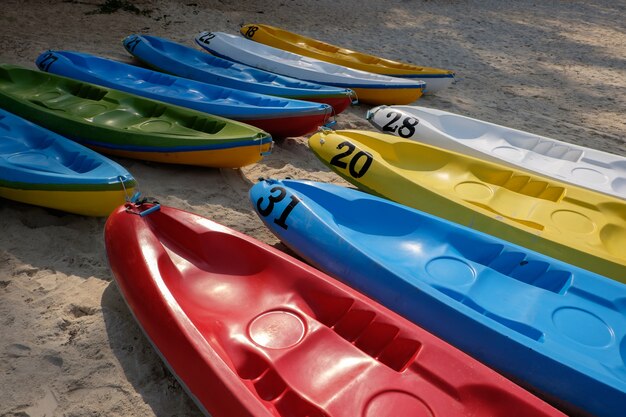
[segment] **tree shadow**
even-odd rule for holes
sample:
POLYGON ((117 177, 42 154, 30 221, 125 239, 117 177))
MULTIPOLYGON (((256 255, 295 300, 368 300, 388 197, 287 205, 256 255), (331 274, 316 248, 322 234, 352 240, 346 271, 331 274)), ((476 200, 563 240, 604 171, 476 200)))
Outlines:
MULTIPOLYGON (((623 125, 601 122, 608 116, 624 115, 626 89, 615 81, 625 77, 626 60, 617 50, 615 42, 599 37, 602 33, 612 33, 624 27, 621 17, 626 7, 618 2, 606 4, 564 4, 554 15, 554 8, 539 2, 534 5, 533 20, 529 22, 527 6, 518 3, 493 5, 481 4, 459 4, 459 14, 447 15, 444 8, 436 7, 436 2, 425 2, 428 13, 440 16, 428 23, 427 32, 431 35, 426 38, 424 28, 418 27, 413 19, 404 19, 402 25, 394 18, 391 23, 383 20, 388 38, 402 40, 408 45, 398 49, 418 63, 456 69, 461 82, 439 95, 417 103, 437 107, 562 140, 626 156, 623 125), (586 29, 597 29, 600 35, 586 37, 586 29), (463 8, 474 8, 465 16, 461 15, 463 8)), ((390 10, 389 14, 411 14, 410 3, 401 3, 390 10)))
POLYGON ((103 292, 101 300, 102 311, 110 348, 118 360, 128 381, 134 389, 151 408, 156 416, 175 416, 199 417, 204 415, 185 391, 174 375, 170 371, 136 322, 114 282, 111 282, 103 292))
POLYGON ((108 270, 102 237, 105 219, 99 218, 90 218, 15 202, 10 200, 0 199, 0 228, 3 232, 0 241, 0 252, 4 252, 13 262, 19 262, 29 266, 31 276, 38 270, 58 271, 68 275, 73 275, 86 278, 92 276, 107 280, 108 270))

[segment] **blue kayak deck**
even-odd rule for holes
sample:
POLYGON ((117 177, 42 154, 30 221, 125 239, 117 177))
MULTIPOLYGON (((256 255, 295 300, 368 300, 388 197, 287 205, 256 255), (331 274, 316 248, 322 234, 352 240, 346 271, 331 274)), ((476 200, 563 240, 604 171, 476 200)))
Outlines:
POLYGON ((44 71, 112 88, 220 116, 238 120, 302 116, 313 114, 323 114, 331 112, 330 106, 323 104, 283 98, 238 90, 187 79, 83 53, 70 51, 48 51, 41 54, 36 61, 37 66, 44 71))
POLYGON ((302 99, 313 99, 317 97, 336 96, 341 95, 350 96, 354 95, 351 90, 302 81, 297 79, 282 76, 216 57, 207 53, 159 37, 144 35, 131 35, 124 39, 123 44, 127 51, 139 60, 152 67, 168 73, 208 83, 216 84, 226 87, 270 95, 302 99))
POLYGON ((132 180, 132 176, 121 166, 105 157, 53 132, 47 130, 10 113, 0 109, 0 182, 5 184, 76 185, 107 185, 121 182, 120 178, 126 181, 132 180))
POLYGON ((251 198, 264 222, 285 244, 315 265, 381 302, 527 387, 569 410, 584 410, 596 415, 621 416, 626 399, 626 286, 617 282, 473 230, 362 192, 333 185, 298 181, 269 181, 256 184, 251 191, 251 198), (298 201, 289 210, 288 202, 298 201))

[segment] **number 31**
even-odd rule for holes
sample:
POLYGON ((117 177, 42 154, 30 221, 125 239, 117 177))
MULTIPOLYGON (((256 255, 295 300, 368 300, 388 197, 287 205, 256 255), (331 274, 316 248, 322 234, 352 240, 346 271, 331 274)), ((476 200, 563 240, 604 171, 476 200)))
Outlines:
MULTIPOLYGON (((267 198, 268 202, 267 206, 263 209, 262 204, 264 199, 262 196, 257 200, 256 207, 258 211, 263 217, 267 217, 274 209, 274 205, 284 199, 287 194, 285 188, 279 186, 275 186, 270 189, 270 194, 267 198), (279 194, 274 195, 275 191, 279 194)), ((290 196, 291 201, 282 212, 279 217, 274 219, 274 223, 275 223, 286 230, 288 227, 286 223, 287 218, 289 215, 300 201, 294 194, 290 196)))

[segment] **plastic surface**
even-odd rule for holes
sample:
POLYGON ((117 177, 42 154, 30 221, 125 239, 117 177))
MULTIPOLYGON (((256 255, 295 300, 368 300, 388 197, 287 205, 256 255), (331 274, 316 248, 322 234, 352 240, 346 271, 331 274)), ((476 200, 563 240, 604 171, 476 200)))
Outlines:
POLYGON ((372 104, 409 104, 416 100, 422 95, 425 83, 419 80, 404 79, 366 72, 326 62, 296 54, 255 42, 238 36, 220 32, 201 32, 196 37, 196 43, 214 55, 270 72, 303 80, 337 87, 348 88, 355 91, 360 102, 372 104))
POLYGON ((18 201, 79 214, 94 216, 105 216, 125 201, 126 195, 131 195, 136 183, 131 174, 120 165, 72 141, 29 122, 0 108, 0 196, 18 201))
POLYGON ((20 116, 99 151, 120 156, 162 162, 229 168, 236 168, 256 162, 261 159, 262 153, 271 150, 272 138, 266 132, 242 123, 99 86, 44 72, 3 64, 0 68, 0 106, 20 116))
MULTIPOLYGON (((169 366, 203 410, 215 417, 395 417, 400 416, 423 417, 489 416, 494 417, 564 416, 559 412, 478 362, 382 306, 318 271, 273 248, 202 217, 171 208, 162 208, 144 217, 120 209, 110 216, 104 229, 108 258, 119 289, 143 330, 169 366)), ((149 207, 131 208, 140 213, 149 207)))
POLYGON ((558 180, 621 198, 626 200, 626 158, 597 150, 568 143, 440 110, 415 106, 380 106, 369 111, 366 118, 381 131, 461 153, 488 160, 554 178, 558 180))
POLYGON ((88 54, 68 51, 46 51, 38 57, 36 63, 41 70, 112 88, 231 119, 245 122, 266 131, 275 137, 299 136, 315 131, 320 126, 326 124, 333 111, 330 105, 258 94, 204 83, 161 73, 88 54))
POLYGON ((626 203, 620 199, 518 170, 394 136, 364 131, 329 131, 316 134, 309 139, 309 147, 322 161, 344 178, 364 190, 473 228, 622 282, 626 282, 626 203))
POLYGON ((286 245, 314 265, 405 316, 526 387, 563 407, 570 413, 617 417, 623 415, 626 400, 626 286, 611 280, 493 237, 378 197, 335 185, 293 180, 267 180, 257 183, 250 191, 251 202, 266 225, 286 245))
POLYGON ((419 66, 412 64, 399 62, 343 48, 282 29, 268 25, 255 23, 242 26, 240 33, 247 38, 274 47, 305 56, 340 65, 368 72, 404 78, 415 78, 426 82, 425 94, 434 93, 450 85, 454 79, 454 72, 449 70, 419 66))
POLYGON ((175 42, 159 37, 144 35, 131 35, 123 40, 123 45, 129 53, 139 60, 152 67, 165 72, 186 78, 230 88, 275 96, 304 100, 329 104, 334 108, 336 114, 341 113, 350 105, 355 93, 348 89, 325 86, 282 76, 216 57, 175 42))

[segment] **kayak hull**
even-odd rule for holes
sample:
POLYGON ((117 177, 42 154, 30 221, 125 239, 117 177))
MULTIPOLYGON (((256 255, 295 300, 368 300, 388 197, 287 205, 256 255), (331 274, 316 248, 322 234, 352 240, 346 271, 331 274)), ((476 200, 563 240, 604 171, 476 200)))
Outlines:
POLYGON ((322 162, 345 179, 363 190, 470 227, 621 282, 626 282, 626 253, 623 249, 626 238, 626 203, 622 200, 540 176, 529 174, 504 166, 394 136, 364 131, 322 131, 309 138, 309 147, 322 162))
POLYGON ((0 197, 26 203, 86 216, 107 216, 117 207, 133 195, 136 182, 130 173, 120 165, 74 142, 10 113, 0 109, 0 197))
POLYGON ((353 90, 360 102, 371 104, 389 103, 408 104, 418 99, 423 93, 426 84, 420 80, 411 80, 385 76, 368 72, 357 70, 285 51, 240 37, 218 32, 202 32, 195 37, 197 44, 213 55, 262 70, 310 82, 353 90))
POLYGON ((203 150, 198 151, 156 152, 134 151, 105 147, 91 144, 87 145, 93 150, 107 154, 122 157, 171 164, 177 164, 218 168, 238 168, 256 163, 266 154, 270 153, 272 148, 272 143, 264 143, 264 144, 248 146, 242 146, 234 148, 203 150))
POLYGON ((440 110, 416 106, 381 106, 369 110, 366 117, 372 125, 383 132, 431 145, 524 170, 626 200, 626 158, 605 152, 549 138, 440 110))
POLYGON ((626 360, 621 351, 626 339, 626 320, 619 300, 626 298, 626 286, 600 276, 493 237, 381 198, 336 185, 294 180, 262 180, 250 189, 250 199, 260 219, 288 247, 308 262, 431 331, 535 393, 575 415, 621 416, 626 398, 626 360))
POLYGON ((5 108, 18 115, 87 146, 115 155, 120 155, 169 163, 191 163, 195 165, 222 167, 238 167, 261 160, 263 149, 270 149, 272 137, 265 132, 249 125, 185 108, 52 74, 9 65, 0 65, 0 97, 5 108), (252 158, 251 154, 253 149, 261 149, 252 158), (219 161, 222 156, 228 159, 224 162, 219 161), (208 158, 204 161, 200 160, 201 155, 208 158))
POLYGON ((117 207, 134 194, 134 187, 129 186, 126 192, 122 189, 115 191, 56 191, 29 189, 10 188, 0 186, 0 197, 24 203, 86 216, 102 217, 106 217, 117 207))
POLYGON ((378 304, 331 278, 273 248, 202 217, 167 207, 148 213, 155 205, 126 205, 111 215, 105 227, 105 242, 109 263, 119 289, 142 329, 172 370, 203 410, 215 417, 270 417, 302 415, 314 417, 351 417, 355 415, 390 417, 398 415, 442 415, 457 417, 471 415, 564 416, 494 372, 378 304))
POLYGON ((372 105, 391 104, 391 103, 398 104, 409 104, 414 102, 422 96, 423 92, 419 89, 409 89, 401 88, 403 89, 387 88, 360 88, 354 87, 353 89, 357 96, 359 101, 365 103, 372 105))
POLYGON ((427 82, 423 94, 433 94, 449 86, 454 79, 454 71, 415 65, 391 60, 339 47, 275 27, 268 25, 254 23, 241 26, 240 34, 247 38, 263 44, 324 61, 368 72, 389 76, 418 79, 427 82))
POLYGON ((127 51, 137 59, 146 65, 163 72, 202 82, 255 93, 327 104, 334 108, 335 114, 339 114, 349 106, 354 98, 354 92, 347 89, 330 87, 278 75, 247 66, 234 63, 163 38, 145 35, 131 35, 123 40, 123 44, 127 51))
MULTIPOLYGON (((271 133, 274 138, 279 138, 303 136, 315 131, 326 124, 330 121, 330 112, 326 114, 306 116, 287 117, 277 118, 249 119, 241 121, 256 127, 264 131, 271 133)), ((333 104, 326 103, 331 106, 333 104)))
POLYGON ((39 68, 44 71, 111 88, 230 119, 240 121, 261 129, 276 137, 300 136, 314 131, 326 124, 332 113, 330 106, 306 101, 287 99, 227 88, 173 76, 88 54, 68 51, 48 51, 41 54, 36 61, 39 68))

